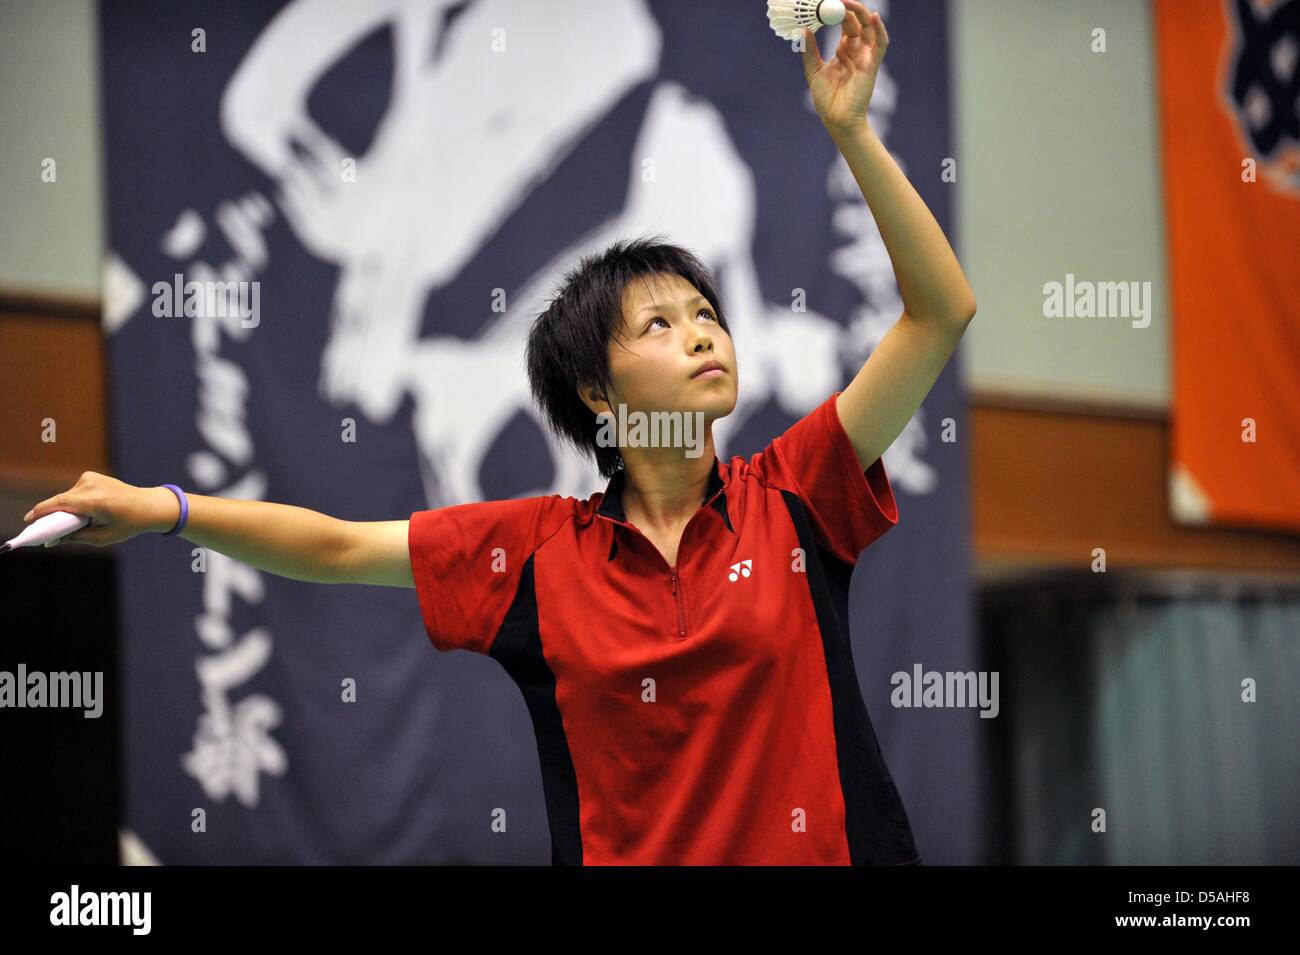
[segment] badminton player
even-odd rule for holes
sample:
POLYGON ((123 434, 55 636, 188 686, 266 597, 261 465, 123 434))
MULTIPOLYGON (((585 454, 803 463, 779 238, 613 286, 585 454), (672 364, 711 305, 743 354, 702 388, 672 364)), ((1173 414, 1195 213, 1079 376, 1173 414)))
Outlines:
POLYGON ((352 523, 291 505, 187 494, 177 486, 137 487, 89 471, 70 489, 36 505, 27 521, 58 509, 89 517, 90 524, 65 539, 103 546, 149 531, 174 534, 263 570, 298 580, 414 588, 423 624, 435 648, 467 650, 493 656, 521 688, 537 737, 554 864, 921 864, 909 821, 878 744, 856 679, 846 610, 851 572, 860 554, 899 520, 882 456, 929 392, 976 310, 973 293, 942 231, 867 122, 867 109, 888 39, 882 20, 855 0, 845 0, 849 11, 834 58, 823 62, 813 34, 805 32, 804 69, 817 112, 859 183, 891 258, 905 310, 851 381, 753 457, 718 460, 711 425, 735 409, 739 385, 735 350, 714 281, 692 252, 653 238, 622 241, 577 263, 530 331, 526 364, 534 397, 554 432, 591 456, 608 486, 585 501, 557 495, 466 504, 412 513, 408 520, 352 523), (691 416, 705 424, 694 447, 609 440, 615 416, 659 411, 691 416))

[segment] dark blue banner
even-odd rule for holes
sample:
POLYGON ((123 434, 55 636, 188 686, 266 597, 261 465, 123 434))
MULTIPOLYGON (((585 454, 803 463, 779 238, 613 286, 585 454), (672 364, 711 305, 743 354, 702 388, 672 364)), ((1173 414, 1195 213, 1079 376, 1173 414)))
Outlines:
MULTIPOLYGON (((604 486, 593 466, 553 443, 530 401, 522 364, 522 338, 567 266, 621 237, 657 232, 695 251, 714 270, 736 342, 742 386, 737 411, 714 427, 720 456, 750 455, 845 384, 902 311, 889 259, 861 194, 810 105, 799 54, 771 33, 762 7, 673 0, 411 2, 157 3, 102 5, 109 233, 105 321, 110 343, 114 474, 136 485, 178 484, 195 493, 281 501, 351 520, 403 520, 417 509, 551 492, 585 498, 604 486)), ((120 549, 128 842, 162 863, 548 863, 551 849, 533 729, 518 689, 492 658, 431 648, 413 590, 305 583, 270 575, 176 539, 148 537, 120 549), (493 832, 492 811, 509 808, 509 832, 493 832)), ((977 861, 979 715, 973 708, 893 706, 891 675, 976 670, 970 603, 965 417, 955 361, 884 459, 900 507, 900 524, 862 556, 852 589, 854 652, 864 697, 927 864, 977 861)), ((945 6, 936 0, 883 6, 892 42, 872 102, 872 122, 950 236, 952 190, 945 6)), ((827 59, 838 30, 818 34, 827 59)))

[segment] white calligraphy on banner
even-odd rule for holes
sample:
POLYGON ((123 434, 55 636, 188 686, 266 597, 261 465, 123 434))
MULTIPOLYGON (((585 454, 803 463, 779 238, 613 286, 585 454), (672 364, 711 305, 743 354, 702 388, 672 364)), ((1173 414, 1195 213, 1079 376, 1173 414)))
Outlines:
MULTIPOLYGON (((322 398, 338 406, 353 405, 375 424, 387 422, 409 393, 427 503, 432 507, 483 499, 478 474, 504 428, 521 413, 537 419, 521 364, 528 326, 573 261, 630 235, 660 233, 696 252, 715 274, 738 348, 740 399, 735 412, 714 427, 719 454, 749 418, 772 401, 791 417, 802 417, 843 384, 845 363, 859 365, 901 310, 887 255, 857 187, 834 168, 828 184, 835 207, 833 227, 851 241, 835 250, 830 266, 862 291, 865 301, 846 328, 822 313, 764 297, 753 252, 757 214, 755 177, 735 147, 720 107, 668 80, 655 85, 630 153, 610 157, 628 176, 622 209, 569 246, 548 251, 549 259, 471 339, 448 334, 419 335, 430 292, 451 283, 534 190, 637 85, 655 79, 664 38, 643 0, 608 0, 600 5, 599 37, 571 26, 591 16, 588 3, 433 0, 299 0, 286 6, 260 34, 231 77, 221 101, 221 130, 232 145, 278 185, 275 205, 306 250, 339 269, 317 387, 322 398), (354 158, 310 117, 306 104, 314 88, 354 47, 383 25, 392 28, 395 59, 391 95, 367 152, 354 158)), ((198 634, 212 653, 197 660, 204 710, 186 766, 213 799, 233 792, 246 806, 257 803, 257 773, 285 773, 288 759, 269 733, 280 717, 276 702, 258 693, 231 705, 232 694, 265 664, 274 644, 264 627, 235 640, 224 610, 233 594, 255 605, 263 589, 258 572, 212 554, 198 634)), ((249 381, 241 368, 218 355, 218 326, 211 319, 194 324, 200 395, 199 430, 209 446, 190 456, 190 476, 213 493, 258 499, 267 485, 243 422, 249 381), (228 483, 230 465, 243 475, 228 483)), ((191 261, 186 276, 201 280, 246 281, 268 266, 262 233, 275 214, 267 197, 254 193, 220 206, 216 221, 237 254, 219 269, 191 261)), ((934 490, 934 471, 916 457, 925 438, 916 419, 884 456, 893 479, 912 494, 934 490)), ((589 462, 557 443, 539 421, 554 463, 554 480, 522 493, 588 496, 594 473, 589 462)), ((182 259, 198 248, 206 228, 195 212, 186 209, 162 242, 166 254, 182 259)), ((134 294, 124 263, 113 257, 114 287, 134 294)), ((892 84, 882 71, 878 87, 892 112, 892 84)), ((235 323, 221 327, 234 341, 251 332, 235 323)), ((800 81, 798 53, 791 53, 791 83, 800 81)), ((127 320, 109 303, 114 330, 127 320)))

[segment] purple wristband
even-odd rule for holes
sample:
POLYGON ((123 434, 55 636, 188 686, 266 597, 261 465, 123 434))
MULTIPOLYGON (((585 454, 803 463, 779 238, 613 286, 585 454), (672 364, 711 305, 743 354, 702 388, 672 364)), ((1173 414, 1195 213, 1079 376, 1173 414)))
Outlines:
POLYGON ((188 518, 188 502, 186 496, 181 488, 174 484, 166 484, 161 486, 168 488, 177 496, 180 506, 180 516, 175 526, 169 531, 163 532, 163 536, 173 536, 179 533, 184 527, 188 518))

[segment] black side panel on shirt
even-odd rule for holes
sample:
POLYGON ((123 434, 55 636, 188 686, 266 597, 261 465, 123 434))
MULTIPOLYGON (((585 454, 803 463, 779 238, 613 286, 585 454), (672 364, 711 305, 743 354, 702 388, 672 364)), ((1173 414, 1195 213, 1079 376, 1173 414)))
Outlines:
POLYGON ((498 661, 519 687, 524 697, 536 735, 551 837, 553 865, 582 865, 582 848, 576 775, 557 704, 555 676, 543 656, 538 622, 533 559, 531 555, 521 571, 521 579, 513 602, 494 640, 490 655, 498 661))
POLYGON ((846 827, 852 865, 893 865, 918 863, 920 859, 902 802, 886 765, 860 690, 852 656, 848 622, 848 593, 853 568, 816 543, 804 505, 794 493, 781 490, 805 556, 806 574, 821 634, 833 706, 833 717, 840 777, 846 814, 846 827))

